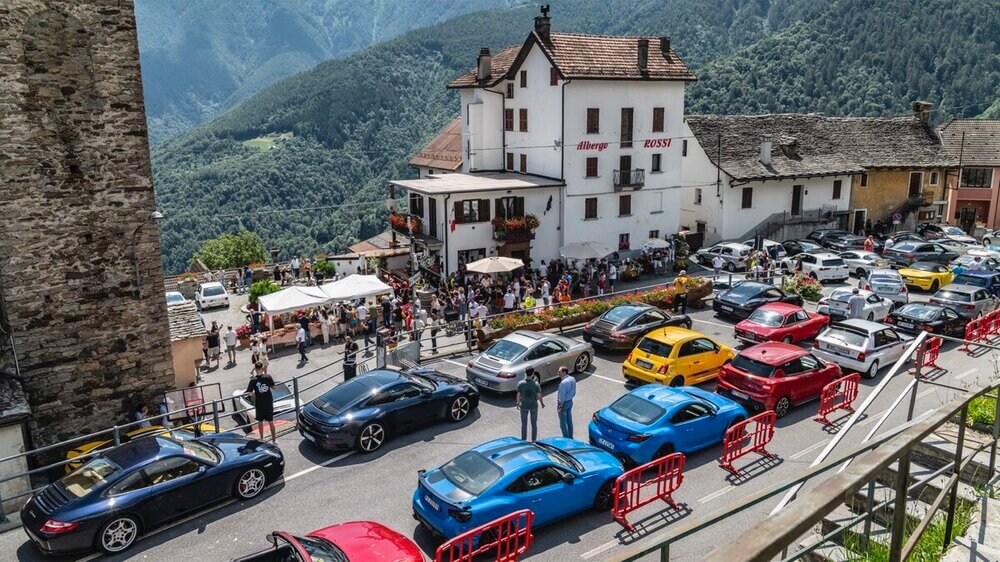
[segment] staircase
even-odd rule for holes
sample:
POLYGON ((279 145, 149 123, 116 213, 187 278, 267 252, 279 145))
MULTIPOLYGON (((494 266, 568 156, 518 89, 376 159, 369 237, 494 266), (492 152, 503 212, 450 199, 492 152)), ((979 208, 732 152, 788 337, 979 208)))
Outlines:
POLYGON ((805 225, 817 228, 829 223, 837 221, 834 214, 838 207, 832 206, 824 206, 820 208, 805 210, 795 216, 787 211, 773 213, 741 236, 734 240, 744 240, 759 236, 772 239, 785 239, 789 236, 774 237, 788 227, 805 225))

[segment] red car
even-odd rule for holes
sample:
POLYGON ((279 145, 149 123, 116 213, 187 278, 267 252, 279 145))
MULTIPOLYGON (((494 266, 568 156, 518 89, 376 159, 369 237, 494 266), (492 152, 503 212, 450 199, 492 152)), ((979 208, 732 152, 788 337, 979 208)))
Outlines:
POLYGON ((812 355, 809 350, 785 343, 770 342, 753 346, 739 352, 729 364, 723 366, 718 377, 716 392, 743 404, 748 410, 757 412, 772 410, 780 417, 785 415, 790 407, 819 397, 824 386, 842 376, 840 367, 831 363, 826 363, 812 355))
POLYGON ((274 532, 268 537, 272 544, 272 548, 234 560, 234 562, 305 562, 324 561, 375 562, 424 562, 425 558, 419 547, 410 539, 378 523, 363 521, 343 523, 320 529, 301 537, 278 531, 274 532))
POLYGON ((770 341, 781 341, 787 343, 792 343, 815 338, 829 323, 829 317, 822 315, 805 311, 799 306, 786 303, 772 303, 759 307, 746 319, 740 322, 735 326, 734 335, 738 340, 752 344, 770 341))

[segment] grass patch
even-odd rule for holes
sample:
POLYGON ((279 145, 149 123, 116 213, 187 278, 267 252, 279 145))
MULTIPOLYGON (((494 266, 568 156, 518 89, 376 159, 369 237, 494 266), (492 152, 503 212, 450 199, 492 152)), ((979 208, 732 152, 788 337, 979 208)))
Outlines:
POLYGON ((272 149, 278 141, 292 138, 294 135, 290 132, 285 133, 264 135, 250 140, 243 141, 243 144, 248 147, 256 149, 260 151, 264 151, 272 149))
POLYGON ((995 423, 996 400, 985 396, 981 396, 976 398, 969 403, 967 422, 970 425, 974 423, 991 426, 995 423))
MULTIPOLYGON (((939 562, 942 558, 945 551, 943 547, 946 527, 946 518, 943 513, 938 513, 919 540, 908 559, 909 562, 939 562)), ((869 542, 866 548, 862 548, 860 542, 854 534, 845 534, 844 546, 848 551, 847 560, 851 562, 887 562, 889 558, 889 547, 873 540, 869 542)), ((972 502, 959 500, 956 507, 952 541, 957 537, 964 535, 971 524, 974 507, 972 502)), ((908 538, 917 525, 908 519, 906 535, 908 538)), ((863 521, 854 528, 862 528, 863 521)))

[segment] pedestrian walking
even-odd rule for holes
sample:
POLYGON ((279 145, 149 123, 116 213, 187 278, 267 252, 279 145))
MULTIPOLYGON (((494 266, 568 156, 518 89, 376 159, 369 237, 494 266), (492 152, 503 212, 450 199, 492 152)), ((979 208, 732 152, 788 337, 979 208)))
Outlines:
POLYGON ((213 359, 216 363, 216 367, 218 367, 220 363, 220 336, 218 328, 213 323, 213 326, 207 337, 208 347, 208 359, 207 363, 210 363, 213 359))
POLYGON ((226 332, 225 337, 227 349, 228 365, 237 365, 236 356, 236 347, 238 338, 236 332, 231 325, 229 325, 226 332))
POLYGON ((353 341, 349 334, 345 338, 344 361, 344 382, 348 381, 356 376, 357 355, 359 348, 358 344, 353 341))
POLYGON ((298 351, 300 354, 300 363, 304 363, 308 361, 306 354, 306 349, 307 345, 306 341, 306 330, 300 325, 295 338, 296 343, 298 351))
POLYGON ((374 315, 368 316, 364 326, 364 338, 366 350, 365 351, 365 356, 371 355, 371 351, 367 348, 371 347, 372 338, 376 336, 377 327, 375 318, 374 315))
POLYGON ((298 317, 298 322, 304 334, 305 338, 305 345, 309 346, 313 344, 309 326, 309 318, 307 315, 300 311, 298 317))
POLYGON ((717 279, 725 263, 725 262, 721 256, 717 255, 712 259, 712 265, 714 274, 713 278, 717 279))
POLYGON ((435 315, 431 317, 430 328, 431 350, 432 354, 436 354, 438 345, 437 342, 437 337, 440 327, 443 323, 443 318, 439 315, 435 315))
POLYGON ((382 321, 382 325, 385 326, 389 325, 391 317, 392 305, 388 297, 383 297, 381 304, 382 321))
POLYGON ((675 292, 673 302, 673 312, 682 314, 686 314, 687 310, 687 304, 688 298, 687 293, 686 282, 688 278, 686 270, 681 270, 677 277, 675 278, 674 283, 675 292))
POLYGON ((544 401, 541 394, 541 388, 538 380, 537 373, 534 369, 528 368, 524 379, 518 382, 516 389, 515 407, 520 411, 521 435, 521 440, 527 440, 527 426, 530 419, 531 426, 531 441, 537 441, 537 427, 538 409, 539 403, 544 409, 544 401))
POLYGON ((416 342, 418 351, 420 348, 420 341, 422 337, 423 331, 427 323, 427 312, 421 309, 413 319, 411 325, 411 333, 412 341, 416 342))
POLYGON ((870 233, 866 238, 864 242, 864 250, 868 252, 874 252, 875 247, 873 238, 870 233))
POLYGON ((557 410, 562 436, 568 438, 573 438, 572 407, 576 392, 576 381, 574 377, 570 375, 566 367, 560 367, 559 372, 560 382, 557 395, 557 410))
POLYGON ((858 288, 854 288, 851 295, 848 300, 849 314, 849 319, 862 319, 864 315, 865 297, 861 296, 858 288))
POLYGON ((263 372, 263 367, 262 363, 257 363, 253 372, 253 376, 249 382, 245 394, 253 396, 254 413, 256 419, 259 439, 264 440, 263 428, 265 421, 269 426, 272 444, 276 441, 275 429, 273 421, 273 400, 272 389, 275 384, 272 378, 263 372))
POLYGON ((618 270, 614 263, 609 263, 608 271, 607 276, 607 284, 609 289, 611 293, 615 293, 615 286, 618 276, 618 270))

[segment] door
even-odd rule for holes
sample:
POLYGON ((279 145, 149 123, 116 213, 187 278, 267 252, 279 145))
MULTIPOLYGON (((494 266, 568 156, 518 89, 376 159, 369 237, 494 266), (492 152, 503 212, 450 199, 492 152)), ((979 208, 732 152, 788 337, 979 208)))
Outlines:
POLYGON ((681 345, 676 363, 678 372, 685 375, 685 384, 689 385, 698 383, 713 377, 719 367, 717 350, 716 345, 706 338, 697 338, 688 341, 681 345))
POLYGON ((889 365, 899 359, 905 348, 902 340, 894 330, 890 329, 884 329, 874 334, 874 351, 872 355, 879 360, 879 364, 880 368, 889 365))
POLYGON ((429 395, 424 396, 419 386, 411 382, 404 382, 391 387, 384 392, 383 406, 390 411, 390 415, 396 426, 406 428, 421 425, 433 417, 433 401, 429 395))
POLYGON ((799 403, 819 396, 828 380, 823 376, 825 371, 824 366, 811 355, 805 355, 784 365, 785 377, 781 386, 781 391, 790 396, 792 403, 799 403))
POLYGON ((856 210, 854 213, 854 233, 857 235, 861 235, 865 233, 866 210, 856 210))
POLYGON ((428 233, 430 237, 437 238, 437 203, 436 199, 432 197, 428 197, 427 201, 428 203, 428 233))
POLYGON ((549 340, 539 344, 527 354, 526 359, 529 363, 538 373, 542 382, 550 380, 558 376, 558 367, 560 366, 557 361, 559 354, 564 353, 564 348, 556 342, 549 340))
POLYGON ((145 468, 146 477, 151 484, 150 489, 151 499, 157 513, 153 516, 160 522, 180 516, 218 498, 216 494, 197 493, 191 486, 193 479, 203 474, 199 470, 203 465, 187 457, 175 456, 160 460, 145 468))
POLYGON ((911 172, 909 176, 909 183, 908 196, 912 198, 920 196, 922 191, 921 187, 922 183, 922 172, 911 172))
POLYGON ((804 187, 801 185, 794 185, 793 188, 791 210, 791 215, 800 215, 802 210, 802 205, 803 191, 804 187))
POLYGON ((552 522, 572 513, 583 510, 592 503, 593 498, 570 488, 584 485, 578 476, 569 483, 564 481, 564 476, 570 473, 552 464, 531 470, 516 480, 506 490, 518 498, 519 507, 531 510, 534 514, 534 524, 539 526, 552 522))
POLYGON ((704 404, 692 403, 683 407, 671 417, 670 422, 674 426, 675 450, 686 453, 700 449, 716 441, 722 430, 716 432, 708 418, 712 418, 712 413, 704 404))
POLYGON ((620 186, 628 186, 632 185, 631 170, 631 155, 620 155, 620 186))

